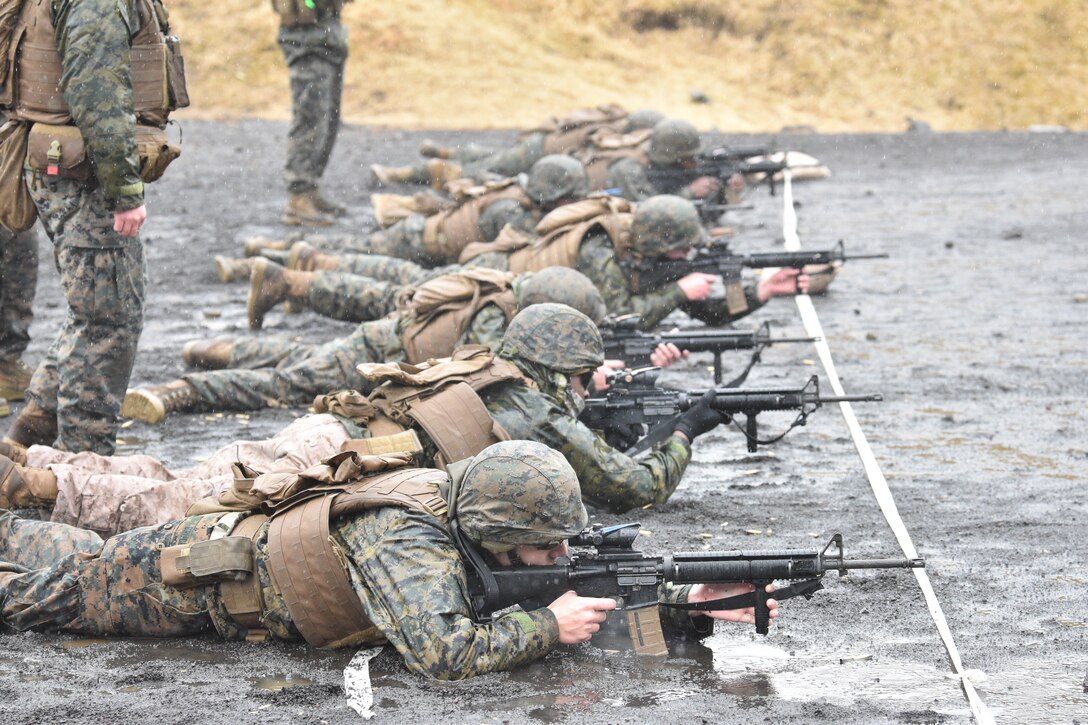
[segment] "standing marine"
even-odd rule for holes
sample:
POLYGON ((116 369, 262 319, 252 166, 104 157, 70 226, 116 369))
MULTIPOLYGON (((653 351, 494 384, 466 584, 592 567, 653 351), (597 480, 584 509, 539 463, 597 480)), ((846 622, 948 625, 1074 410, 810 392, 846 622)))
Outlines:
POLYGON ((348 53, 348 32, 339 17, 345 0, 273 0, 273 7, 280 17, 281 24, 277 39, 288 68, 291 94, 292 115, 289 129, 285 170, 288 199, 281 223, 291 226, 328 226, 334 223, 334 217, 346 214, 346 209, 325 197, 319 189, 319 183, 331 156, 341 123, 341 101, 345 66, 348 53))
POLYGON ((27 402, 7 434, 19 445, 50 444, 62 450, 110 454, 114 451, 120 404, 130 376, 143 323, 146 271, 143 245, 137 233, 147 217, 143 185, 158 178, 181 150, 167 139, 164 129, 170 111, 188 105, 178 40, 170 34, 167 12, 159 0, 25 0, 13 25, 12 59, 0 90, 0 105, 26 136, 26 180, 35 209, 51 241, 68 307, 66 320, 46 356, 33 375, 26 393, 27 402))

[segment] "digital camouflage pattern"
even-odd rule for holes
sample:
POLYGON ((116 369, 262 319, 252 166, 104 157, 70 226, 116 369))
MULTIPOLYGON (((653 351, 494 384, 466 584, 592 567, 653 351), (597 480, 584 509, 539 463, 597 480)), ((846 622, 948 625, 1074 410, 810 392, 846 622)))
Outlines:
POLYGON ((534 272, 527 272, 515 278, 513 285, 519 309, 524 309, 532 305, 550 302, 568 305, 591 319, 595 324, 600 322, 607 314, 605 303, 599 291, 586 276, 576 270, 560 267, 553 267, 534 272))
MULTIPOLYGON (((4 624, 20 631, 64 631, 95 636, 172 637, 194 635, 214 628, 227 639, 243 639, 246 633, 229 619, 216 584, 181 590, 161 584, 160 548, 208 539, 220 515, 191 517, 120 534, 104 542, 95 534, 60 524, 16 519, 9 511, 0 513, 0 552, 7 568, 22 567, 11 579, 0 573, 0 613, 4 624)), ((506 615, 487 625, 474 624, 466 597, 467 579, 460 557, 443 525, 424 513, 384 507, 333 522, 332 536, 345 555, 345 566, 368 617, 405 658, 406 665, 414 672, 439 679, 458 679, 487 672, 508 669, 542 656, 558 642, 558 628, 553 614, 545 609, 506 615)), ((265 606, 264 624, 275 639, 300 640, 280 596, 274 591, 267 570, 267 523, 257 539, 255 563, 265 606)))
POLYGON ((135 140, 136 115, 134 109, 130 60, 131 40, 140 29, 140 17, 135 0, 53 0, 55 35, 62 64, 62 91, 74 123, 80 130, 100 188, 96 201, 109 211, 133 209, 143 204, 143 185, 135 140))
POLYGON ((646 259, 659 257, 672 250, 688 248, 706 243, 708 239, 695 206, 689 201, 673 195, 657 195, 639 203, 635 211, 631 225, 631 245, 646 259))
POLYGON ((507 328, 498 351, 500 356, 528 361, 567 374, 594 370, 604 363, 603 339, 595 324, 585 315, 566 305, 551 303, 542 303, 528 307, 517 314, 507 328))
POLYGON ((0 225, 0 363, 11 362, 19 360, 30 343, 29 328, 33 318, 32 305, 35 296, 38 270, 38 251, 39 237, 36 227, 14 235, 0 225))
POLYGON ((364 322, 379 319, 395 311, 397 297, 406 287, 395 282, 377 280, 370 277, 345 273, 320 271, 313 274, 311 285, 305 300, 306 308, 330 318, 352 322, 364 322))
POLYGON ((570 156, 557 154, 551 154, 534 163, 523 186, 526 193, 539 205, 564 199, 582 199, 588 194, 588 179, 584 168, 579 161, 570 156))
MULTIPOLYGON (((610 164, 606 177, 605 188, 614 195, 633 201, 641 201, 660 194, 671 194, 685 198, 693 198, 693 193, 689 185, 682 183, 669 188, 650 182, 648 167, 634 157, 622 157, 610 164)), ((666 170, 674 166, 663 165, 666 170)), ((651 164, 651 168, 658 165, 651 164)))
POLYGON ((336 8, 322 8, 321 17, 315 24, 279 28, 278 42, 288 68, 292 101, 292 117, 289 129, 285 176, 289 193, 296 194, 316 189, 330 158, 339 131, 344 70, 348 51, 347 28, 340 22, 336 8))
POLYGON ((123 237, 113 230, 113 214, 106 209, 102 189, 55 177, 44 183, 36 174, 29 185, 41 222, 54 245, 55 260, 68 306, 65 322, 44 359, 33 375, 27 396, 45 410, 57 412, 59 431, 54 447, 67 451, 90 451, 106 455, 114 452, 119 409, 129 380, 142 327, 146 280, 146 266, 143 246, 138 237, 123 237))
POLYGON ((559 452, 531 440, 510 440, 491 445, 475 457, 465 472, 459 488, 456 505, 456 515, 461 529, 468 538, 490 550, 503 551, 522 545, 536 546, 553 545, 576 535, 586 528, 588 516, 581 499, 577 475, 559 452))
MULTIPOLYGON (((351 335, 319 345, 307 345, 281 340, 254 339, 237 342, 231 352, 231 368, 187 374, 181 377, 196 389, 202 407, 211 410, 255 410, 283 405, 308 406, 316 396, 343 389, 367 390, 369 385, 356 371, 356 365, 371 362, 398 362, 407 359, 401 337, 410 320, 404 318, 393 318, 361 323, 351 335)), ((506 327, 506 319, 496 305, 488 305, 475 316, 458 344, 497 345, 506 327)))
POLYGON ((697 130, 687 121, 680 119, 663 119, 654 126, 650 141, 649 154, 650 159, 654 164, 671 165, 695 157, 702 149, 702 143, 697 130))

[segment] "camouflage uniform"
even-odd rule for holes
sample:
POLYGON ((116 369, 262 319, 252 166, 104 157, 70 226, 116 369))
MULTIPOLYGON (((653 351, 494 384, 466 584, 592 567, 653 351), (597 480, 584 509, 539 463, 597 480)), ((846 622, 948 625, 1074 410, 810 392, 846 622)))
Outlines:
POLYGON ((15 235, 0 226, 0 363, 11 362, 19 360, 29 344, 29 328, 32 321, 32 305, 36 289, 38 265, 38 235, 35 227, 15 235))
POLYGON ((347 29, 340 21, 338 4, 320 1, 316 3, 317 19, 316 23, 279 28, 278 41, 288 67, 292 100, 292 117, 289 130, 285 177, 289 193, 300 194, 316 189, 330 158, 340 125, 341 99, 345 64, 348 52, 347 29))
POLYGON ((57 43, 62 52, 64 95, 94 167, 95 178, 85 183, 28 170, 28 183, 43 226, 54 245, 54 253, 68 305, 66 321, 33 378, 26 397, 47 411, 56 411, 59 431, 55 446, 65 451, 87 450, 109 455, 114 451, 117 416, 130 375, 142 326, 146 273, 143 245, 138 237, 123 237, 113 230, 113 212, 141 207, 144 195, 136 146, 129 48, 138 26, 128 19, 141 17, 133 0, 61 0, 53 4, 57 43))
MULTIPOLYGON (((54 523, 19 519, 5 510, 0 513, 0 589, 0 622, 19 631, 63 631, 94 636, 184 636, 214 630, 227 639, 243 639, 247 633, 228 614, 219 584, 180 589, 162 584, 161 551, 167 547, 207 540, 214 537, 223 514, 194 516, 117 535, 103 542, 96 534, 54 523)), ((465 567, 444 521, 414 508, 382 507, 344 516, 331 522, 329 535, 342 554, 341 562, 366 615, 376 628, 362 644, 393 643, 411 671, 437 679, 452 680, 512 668, 543 656, 559 642, 559 626, 549 608, 507 613, 488 624, 476 624, 464 593, 469 589, 465 567)), ((301 639, 284 601, 271 582, 267 521, 255 537, 254 571, 263 607, 261 625, 277 640, 301 639)), ((512 452, 493 463, 502 480, 488 498, 476 504, 476 512, 523 494, 531 479, 541 475, 539 464, 515 465, 527 456, 524 442, 512 441, 499 445, 512 452)), ((480 530, 479 544, 494 541, 515 545, 553 535, 536 522, 528 531, 504 531, 500 522, 480 518, 470 507, 472 463, 460 483, 464 492, 450 506, 462 508, 466 535, 480 530)), ((712 629, 694 625, 692 618, 674 613, 664 623, 679 625, 681 632, 704 636, 712 629)), ((663 599, 686 602, 688 588, 663 587, 663 599)), ((531 506, 535 521, 554 522, 555 516, 535 516, 541 506, 531 506)), ((585 510, 573 523, 585 525, 585 510)), ((557 538, 569 538, 566 529, 557 538)), ((549 496, 538 501, 550 505, 549 496)))

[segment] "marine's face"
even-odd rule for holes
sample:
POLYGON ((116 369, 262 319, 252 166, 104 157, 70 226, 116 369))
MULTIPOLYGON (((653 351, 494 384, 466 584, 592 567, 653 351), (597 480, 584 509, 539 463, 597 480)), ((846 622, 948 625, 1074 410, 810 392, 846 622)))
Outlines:
POLYGON ((691 247, 682 247, 680 248, 675 248, 667 250, 664 255, 667 259, 676 260, 683 260, 688 258, 691 252, 691 247))
POLYGON ((525 545, 519 545, 514 551, 512 557, 510 552, 499 552, 494 555, 497 562, 502 566, 511 566, 515 559, 523 565, 530 566, 545 566, 554 565, 556 560, 569 554, 569 550, 566 540, 551 547, 540 547, 525 545))

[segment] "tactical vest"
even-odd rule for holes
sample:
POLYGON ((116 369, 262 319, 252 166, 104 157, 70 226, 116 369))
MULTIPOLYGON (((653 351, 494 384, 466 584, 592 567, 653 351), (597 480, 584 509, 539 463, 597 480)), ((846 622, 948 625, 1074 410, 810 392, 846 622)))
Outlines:
MULTIPOLYGON (((231 537, 246 537, 256 542, 267 527, 267 566, 275 592, 281 597, 296 628, 308 643, 317 648, 334 648, 384 641, 384 636, 367 617, 344 565, 346 556, 331 537, 331 526, 335 521, 363 511, 392 506, 424 512, 445 525, 447 521, 447 504, 440 487, 449 480, 445 473, 433 469, 404 468, 345 483, 307 488, 272 507, 271 516, 253 514, 244 519, 231 533, 231 537)), ((262 628, 263 604, 260 583, 252 572, 246 579, 220 583, 220 593, 227 611, 237 624, 249 631, 249 639, 260 640, 268 634, 262 628)))
POLYGON ((421 363, 431 359, 450 356, 476 316, 487 305, 494 304, 500 309, 508 323, 517 312, 517 304, 511 285, 514 275, 489 269, 471 268, 458 273, 438 277, 419 286, 405 290, 398 297, 396 306, 403 319, 410 319, 401 336, 408 363, 421 363))
POLYGON ((470 197, 453 209, 439 212, 426 218, 423 234, 423 248, 430 257, 442 259, 457 259, 462 251, 469 243, 487 241, 479 226, 480 215, 492 204, 502 199, 514 199, 522 208, 532 210, 538 218, 539 212, 536 206, 514 179, 508 179, 498 184, 488 185, 482 194, 470 197))
MULTIPOLYGON (((55 38, 55 29, 51 16, 51 0, 25 0, 19 19, 13 30, 8 59, 9 74, 0 91, 0 106, 10 109, 11 118, 54 125, 72 125, 70 110, 61 92, 62 64, 55 38)), ((189 105, 179 40, 169 35, 168 15, 160 0, 136 0, 142 26, 132 41, 130 59, 132 74, 134 108, 139 123, 163 128, 170 112, 189 105)))
POLYGON ((628 112, 618 105, 608 104, 592 108, 577 110, 563 117, 550 119, 544 123, 521 134, 522 137, 537 133, 544 133, 543 154, 572 154, 584 148, 593 134, 601 130, 621 134, 625 128, 628 112))
POLYGON ((451 357, 414 365, 406 363, 371 363, 358 366, 359 374, 378 387, 365 399, 353 391, 344 391, 320 397, 314 402, 315 409, 343 415, 365 426, 373 437, 389 436, 410 429, 423 429, 438 451, 433 463, 436 468, 444 468, 448 463, 473 456, 491 444, 509 439, 509 434, 492 418, 478 393, 497 384, 513 382, 535 388, 535 384, 512 363, 497 357, 484 345, 467 345, 456 349, 451 357))
POLYGON ((619 134, 599 133, 594 135, 590 144, 574 156, 584 165, 590 190, 601 190, 607 188, 608 183, 607 179, 610 167, 615 162, 624 158, 635 158, 641 165, 648 166, 650 162, 648 154, 652 130, 644 129, 627 134, 619 134))
POLYGON ((626 258, 630 245, 630 229, 633 216, 630 203, 620 198, 598 196, 563 206, 549 213, 536 225, 535 232, 542 236, 534 238, 507 227, 495 242, 488 244, 478 244, 465 249, 465 256, 491 252, 508 253, 508 271, 517 274, 556 266, 577 269, 577 259, 582 243, 591 232, 603 230, 612 241, 617 261, 626 258))

